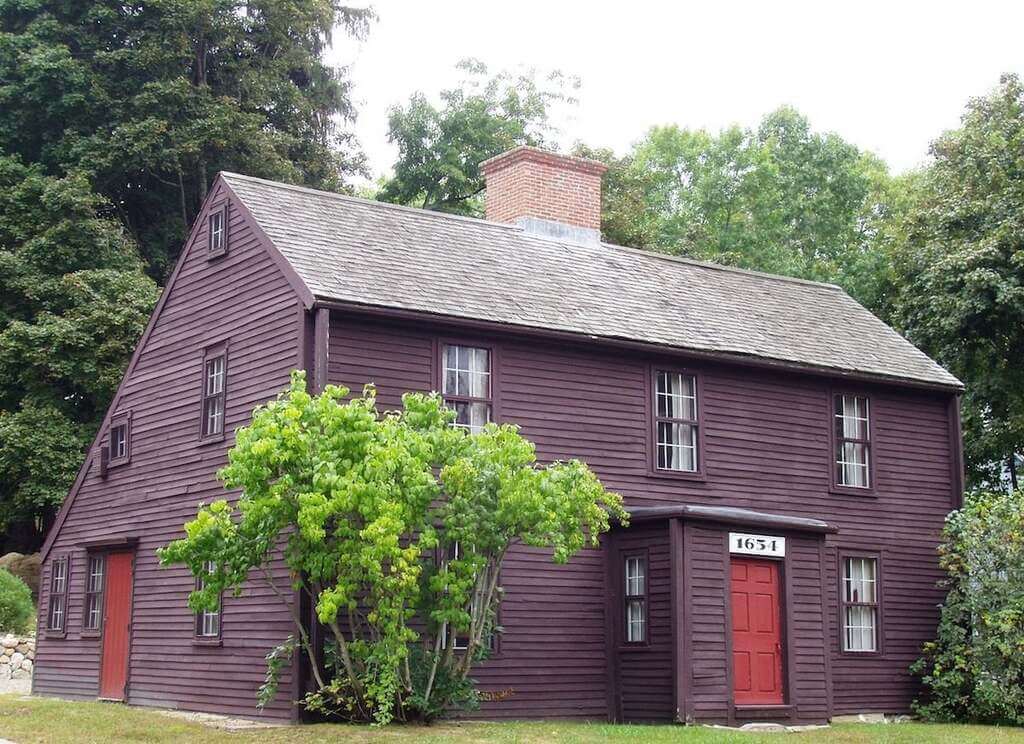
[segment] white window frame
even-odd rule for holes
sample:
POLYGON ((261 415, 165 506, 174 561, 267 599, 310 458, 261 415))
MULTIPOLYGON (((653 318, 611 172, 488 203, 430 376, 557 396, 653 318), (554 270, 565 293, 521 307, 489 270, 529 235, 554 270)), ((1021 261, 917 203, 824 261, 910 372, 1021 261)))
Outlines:
POLYGON ((840 604, 841 608, 840 625, 841 647, 843 652, 856 655, 881 653, 881 564, 878 556, 843 553, 841 557, 841 569, 840 604), (868 574, 866 566, 871 566, 869 578, 865 578, 868 574), (859 567, 859 576, 856 575, 855 567, 859 567))
POLYGON ((623 635, 624 642, 629 645, 645 645, 648 640, 648 587, 649 583, 648 558, 646 554, 628 554, 623 557, 624 624, 623 635))
POLYGON ((871 402, 869 396, 837 392, 832 395, 833 418, 834 460, 833 481, 837 487, 867 490, 872 488, 873 473, 871 463, 872 459, 871 446, 871 402), (863 424, 864 437, 848 435, 849 431, 855 431, 863 424), (864 416, 858 415, 858 401, 864 401, 864 416), (863 452, 863 462, 857 459, 857 451, 863 452))
POLYGON ((653 391, 654 444, 655 448, 654 466, 657 471, 664 472, 697 474, 701 472, 699 397, 698 378, 696 374, 678 370, 658 368, 654 370, 653 391), (672 385, 668 382, 672 378, 678 378, 680 393, 671 393, 672 385), (689 380, 691 395, 685 395, 685 380, 689 380), (685 408, 690 408, 693 416, 677 415, 685 412, 685 408), (687 452, 690 456, 689 468, 685 460, 687 452), (662 436, 663 431, 673 433, 666 437, 662 436), (689 433, 687 442, 683 432, 689 433), (678 404, 681 411, 674 410, 678 404), (663 411, 662 402, 666 405, 663 411))
POLYGON ((441 387, 443 399, 446 406, 457 412, 459 407, 465 406, 471 419, 467 422, 455 422, 454 426, 465 429, 470 433, 477 433, 494 418, 493 385, 494 352, 493 348, 456 343, 442 343, 441 348, 441 387), (473 423, 473 411, 484 410, 483 423, 473 423), (474 388, 474 379, 482 382, 483 391, 474 388), (450 363, 449 352, 455 352, 454 366, 450 363), (464 390, 462 384, 463 376, 466 382, 464 390), (463 355, 465 355, 465 366, 463 366, 463 355), (479 365, 482 357, 483 368, 479 365))

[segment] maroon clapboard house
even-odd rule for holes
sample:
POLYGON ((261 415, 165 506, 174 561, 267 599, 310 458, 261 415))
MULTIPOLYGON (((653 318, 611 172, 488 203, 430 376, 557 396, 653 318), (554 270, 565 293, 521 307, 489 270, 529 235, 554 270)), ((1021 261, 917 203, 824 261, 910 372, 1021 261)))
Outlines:
MULTIPOLYGON (((397 407, 404 390, 441 391, 470 430, 490 421, 517 423, 544 460, 582 458, 628 503, 633 523, 561 567, 542 551, 519 546, 505 559, 500 633, 493 656, 476 670, 487 718, 545 717, 735 723, 746 721, 822 722, 842 713, 906 711, 917 688, 907 669, 937 625, 937 544, 944 517, 963 494, 958 381, 835 286, 738 270, 600 243, 600 164, 521 147, 487 162, 487 220, 448 216, 225 173, 218 176, 45 547, 34 691, 43 694, 253 716, 267 651, 292 632, 287 614, 260 584, 223 599, 219 612, 194 616, 185 603, 194 580, 184 568, 159 569, 154 550, 177 536, 198 505, 222 494, 215 473, 252 409, 285 387, 292 368, 310 369, 311 386, 376 384, 382 406, 397 407)), ((264 717, 294 719, 304 675, 297 661, 264 717)))

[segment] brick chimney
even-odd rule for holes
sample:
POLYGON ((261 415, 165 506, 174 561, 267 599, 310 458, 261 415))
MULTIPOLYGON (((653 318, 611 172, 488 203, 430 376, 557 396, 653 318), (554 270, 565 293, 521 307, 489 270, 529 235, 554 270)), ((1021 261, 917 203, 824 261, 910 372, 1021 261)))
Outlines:
POLYGON ((517 224, 529 232, 580 242, 600 242, 601 178, 607 168, 601 162, 544 151, 535 147, 521 146, 483 162, 481 168, 486 181, 485 215, 488 220, 517 224))

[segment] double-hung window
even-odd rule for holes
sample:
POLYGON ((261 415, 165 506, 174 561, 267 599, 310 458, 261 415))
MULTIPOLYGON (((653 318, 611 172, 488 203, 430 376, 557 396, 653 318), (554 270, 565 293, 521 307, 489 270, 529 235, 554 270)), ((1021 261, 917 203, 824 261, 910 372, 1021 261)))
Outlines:
MULTIPOLYGON (((446 566, 449 561, 461 559, 461 550, 460 545, 457 541, 449 547, 441 564, 446 566)), ((491 651, 495 650, 496 637, 493 628, 487 631, 482 638, 482 646, 491 651)), ((466 650, 469 646, 469 637, 456 634, 452 642, 452 648, 456 650, 466 650)), ((441 626, 441 648, 447 648, 449 637, 449 628, 447 622, 441 626)), ((471 603, 471 614, 476 614, 478 601, 475 592, 471 603)))
POLYGON ((647 562, 645 556, 626 556, 624 564, 625 630, 624 636, 626 643, 645 643, 647 636, 647 562))
POLYGON ((869 401, 867 397, 847 394, 835 394, 834 400, 835 482, 837 486, 866 489, 871 487, 869 401))
POLYGON ((202 437, 220 437, 224 431, 225 401, 226 366, 227 355, 225 346, 208 349, 204 357, 203 372, 203 387, 201 431, 202 437))
POLYGON ((655 425, 656 467, 660 470, 695 473, 699 471, 699 454, 698 450, 699 434, 697 383, 696 376, 679 372, 658 370, 655 374, 655 425))
MULTIPOLYGON (((217 609, 211 610, 202 610, 196 613, 196 636, 204 639, 219 638, 221 629, 220 618, 220 612, 221 608, 218 601, 217 609)), ((208 561, 203 563, 203 569, 206 574, 212 574, 215 569, 214 562, 208 561)), ((198 577, 196 581, 196 588, 200 590, 204 588, 205 584, 203 577, 198 577)))
POLYGON ((86 630, 98 630, 102 627, 103 596, 105 580, 105 556, 101 554, 89 556, 85 600, 85 609, 82 627, 86 630))
POLYGON ((476 433, 492 420, 491 354, 489 349, 459 345, 445 344, 442 353, 442 392, 445 404, 456 412, 455 425, 466 429, 471 433, 476 433))
POLYGON ((47 628, 52 631, 63 633, 66 629, 69 569, 69 560, 67 555, 54 559, 51 565, 48 618, 47 628))
POLYGON ((842 561, 843 578, 841 591, 842 633, 843 652, 873 653, 878 651, 879 599, 878 560, 872 557, 843 556, 842 561))

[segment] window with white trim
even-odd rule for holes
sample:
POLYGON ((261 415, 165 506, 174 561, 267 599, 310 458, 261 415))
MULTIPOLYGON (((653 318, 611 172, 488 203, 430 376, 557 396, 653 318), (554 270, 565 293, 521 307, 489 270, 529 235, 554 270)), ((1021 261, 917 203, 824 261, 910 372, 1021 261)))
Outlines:
POLYGON ((54 559, 51 565, 48 617, 47 628, 52 631, 64 632, 66 629, 69 568, 69 561, 67 555, 54 559))
MULTIPOLYGON (((450 560, 459 560, 461 556, 460 544, 457 540, 448 549, 442 565, 446 565, 450 560)), ((491 651, 495 649, 495 630, 491 628, 483 635, 482 642, 483 647, 491 651)), ((456 634, 452 643, 452 648, 456 650, 468 650, 469 642, 469 637, 456 634)), ((441 625, 441 649, 447 648, 449 632, 447 622, 441 625)), ((477 602, 475 595, 471 603, 471 614, 476 612, 477 602)))
POLYGON ((210 257, 225 255, 227 248, 227 204, 211 212, 208 218, 208 253, 210 257))
POLYGON ((492 418, 491 354, 489 349, 450 344, 445 344, 442 351, 442 392, 445 405, 457 412, 455 425, 466 429, 471 433, 479 432, 492 418))
POLYGON ((876 558, 868 557, 843 557, 842 605, 843 639, 843 650, 847 652, 876 652, 878 648, 879 593, 878 588, 878 562, 876 558))
MULTIPOLYGON (((218 600, 218 607, 214 610, 202 610, 196 613, 196 636, 203 638, 216 638, 220 636, 220 615, 221 608, 218 600)), ((208 561, 203 563, 203 569, 206 574, 212 574, 216 568, 212 561, 208 561)), ((200 590, 204 588, 205 582, 201 576, 196 579, 196 588, 200 590)))
POLYGON ((655 373, 655 418, 656 464, 657 469, 686 472, 697 472, 699 468, 698 437, 699 426, 698 415, 697 385, 695 376, 678 372, 660 370, 655 373))
POLYGON ((85 598, 85 608, 83 626, 84 630, 98 630, 102 627, 103 596, 105 580, 105 556, 101 554, 89 556, 85 598))
POLYGON ((128 425, 126 421, 111 426, 109 436, 109 461, 111 465, 127 459, 128 455, 128 425))
POLYGON ((840 486, 858 488, 870 488, 870 441, 869 402, 868 397, 844 394, 834 395, 836 484, 840 486))
POLYGON ((226 350, 221 348, 213 352, 208 352, 204 360, 202 415, 201 429, 203 437, 212 437, 222 435, 224 431, 226 360, 226 350))
POLYGON ((646 605, 647 599, 647 562, 644 556, 626 556, 624 570, 625 588, 625 643, 645 643, 647 634, 647 609, 646 605))

